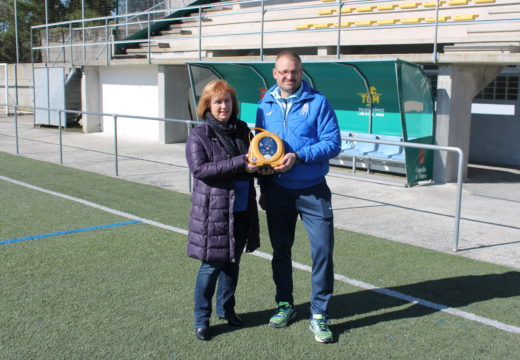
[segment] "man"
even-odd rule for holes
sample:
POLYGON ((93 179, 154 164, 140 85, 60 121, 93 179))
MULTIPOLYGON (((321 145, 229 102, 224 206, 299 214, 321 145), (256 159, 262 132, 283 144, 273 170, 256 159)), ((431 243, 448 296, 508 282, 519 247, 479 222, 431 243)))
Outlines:
POLYGON ((266 210, 269 234, 273 250, 272 268, 276 291, 275 299, 278 305, 276 313, 270 318, 269 325, 278 328, 287 326, 295 314, 294 308, 291 251, 294 242, 296 221, 299 214, 307 231, 310 242, 312 262, 312 282, 310 330, 314 333, 316 341, 324 343, 332 342, 333 337, 328 325, 328 304, 333 292, 333 248, 334 244, 331 196, 325 177, 329 169, 329 160, 340 152, 340 132, 335 114, 324 96, 302 80, 302 65, 300 57, 292 51, 283 51, 277 56, 273 73, 277 85, 268 90, 259 104, 256 126, 277 134, 283 140, 286 153, 282 159, 282 164, 272 169, 268 168, 261 171, 262 175, 272 175, 262 179, 260 204, 266 210))

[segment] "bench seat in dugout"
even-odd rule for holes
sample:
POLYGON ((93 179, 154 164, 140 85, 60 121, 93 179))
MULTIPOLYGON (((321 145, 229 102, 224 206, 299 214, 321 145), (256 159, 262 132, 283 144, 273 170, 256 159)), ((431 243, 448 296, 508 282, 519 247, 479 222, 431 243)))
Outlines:
POLYGON ((398 136, 370 134, 366 133, 354 133, 346 131, 341 131, 342 140, 341 147, 341 152, 336 161, 343 165, 350 165, 355 173, 358 167, 364 168, 369 172, 373 170, 388 171, 405 174, 405 154, 403 146, 397 145, 370 143, 357 140, 348 139, 344 139, 345 137, 396 142, 402 142, 403 138, 398 136))
MULTIPOLYGON (((349 143, 351 143, 351 147, 344 150, 342 148, 342 153, 347 155, 359 157, 360 156, 365 156, 370 153, 376 151, 377 147, 377 144, 368 142, 357 141, 353 141, 349 143)), ((358 133, 351 133, 350 136, 364 139, 376 140, 376 135, 372 134, 358 133)))
MULTIPOLYGON (((369 157, 385 159, 390 159, 398 161, 404 160, 403 149, 403 147, 398 145, 382 144, 378 144, 377 150, 365 154, 369 157), (403 155, 401 158, 399 155, 403 155)), ((403 140, 402 138, 397 136, 383 135, 377 135, 376 138, 378 140, 385 141, 398 142, 402 142, 403 140)))

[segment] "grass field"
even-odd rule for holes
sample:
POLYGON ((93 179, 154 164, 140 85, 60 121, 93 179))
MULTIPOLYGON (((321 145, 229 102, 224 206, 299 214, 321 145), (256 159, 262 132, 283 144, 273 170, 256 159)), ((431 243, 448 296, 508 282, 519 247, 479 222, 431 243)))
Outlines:
MULTIPOLYGON (((269 261, 254 255, 244 255, 237 297, 237 310, 248 323, 244 328, 233 328, 216 318, 212 319, 214 339, 209 342, 198 341, 193 334, 193 285, 199 262, 186 257, 186 238, 184 234, 142 222, 97 229, 92 227, 129 222, 128 217, 14 183, 5 179, 11 179, 185 230, 191 200, 188 195, 6 154, 0 152, 0 233, 0 241, 79 229, 89 230, 0 245, 1 274, 0 359, 402 359, 517 359, 520 351, 520 271, 342 230, 336 230, 335 273, 339 275, 331 305, 331 327, 335 334, 335 342, 327 345, 315 343, 308 329, 310 273, 295 269, 297 320, 285 329, 271 329, 266 323, 274 307, 274 292, 269 261), (406 295, 445 306, 448 311, 400 299, 358 286, 350 278, 387 291, 406 295), (504 325, 505 329, 496 328, 495 323, 504 325)), ((305 231, 299 226, 293 258, 296 262, 311 266, 305 231)), ((262 252, 271 253, 262 213, 262 252)))

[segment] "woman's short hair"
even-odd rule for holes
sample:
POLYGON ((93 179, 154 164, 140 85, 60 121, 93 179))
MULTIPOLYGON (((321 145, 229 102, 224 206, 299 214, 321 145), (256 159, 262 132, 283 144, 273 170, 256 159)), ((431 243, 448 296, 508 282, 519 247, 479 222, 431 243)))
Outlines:
POLYGON ((226 81, 222 80, 212 80, 205 86, 200 97, 197 107, 197 115, 199 119, 204 119, 204 115, 210 108, 211 98, 216 95, 223 96, 228 94, 231 96, 232 104, 232 110, 231 117, 238 117, 239 111, 239 107, 236 92, 233 87, 229 85, 226 81))

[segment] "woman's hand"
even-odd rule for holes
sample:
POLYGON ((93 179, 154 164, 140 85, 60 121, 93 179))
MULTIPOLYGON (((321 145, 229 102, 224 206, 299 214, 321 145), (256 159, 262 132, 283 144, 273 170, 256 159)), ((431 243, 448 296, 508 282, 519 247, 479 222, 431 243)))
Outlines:
MULTIPOLYGON (((264 176, 268 176, 273 174, 276 172, 271 166, 261 165, 254 165, 250 163, 249 162, 249 153, 245 155, 246 165, 245 171, 250 173, 257 172, 261 175, 264 176)), ((256 161, 256 157, 251 160, 256 161)))
POLYGON ((252 164, 246 162, 245 169, 246 172, 251 173, 257 172, 259 170, 260 166, 256 165, 252 165, 252 164))
POLYGON ((245 167, 245 171, 249 173, 253 173, 258 171, 259 170, 261 166, 252 164, 248 162, 249 157, 249 153, 248 152, 245 156, 245 160, 246 162, 245 167))

